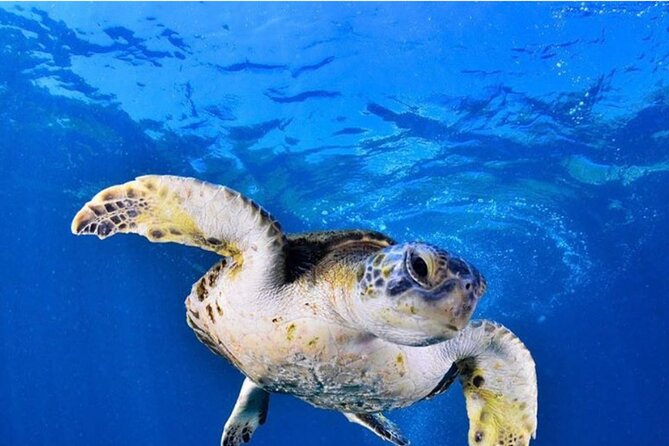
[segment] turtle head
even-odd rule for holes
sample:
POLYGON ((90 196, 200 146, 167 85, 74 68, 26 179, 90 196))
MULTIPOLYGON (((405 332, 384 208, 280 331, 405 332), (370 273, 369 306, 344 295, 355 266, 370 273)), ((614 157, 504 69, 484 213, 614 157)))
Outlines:
POLYGON ((423 243, 406 243, 385 248, 366 259, 358 274, 357 295, 357 314, 364 327, 377 336, 394 343, 406 345, 428 345, 455 337, 457 332, 466 326, 479 300, 486 288, 485 280, 478 270, 466 261, 439 248, 423 243))

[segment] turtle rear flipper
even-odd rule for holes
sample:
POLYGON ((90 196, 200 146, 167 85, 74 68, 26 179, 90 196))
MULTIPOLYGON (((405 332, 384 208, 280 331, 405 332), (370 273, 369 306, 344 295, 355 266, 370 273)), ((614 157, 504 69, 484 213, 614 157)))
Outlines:
POLYGON ((269 400, 269 393, 253 383, 250 379, 246 378, 241 389, 236 403, 230 416, 225 424, 221 440, 221 446, 238 446, 243 443, 248 443, 257 428, 265 422, 267 416, 269 400))
POLYGON ((537 386, 535 364, 528 350, 514 334, 502 325, 489 321, 472 321, 457 337, 443 344, 443 351, 447 357, 456 363, 460 372, 459 377, 466 398, 467 412, 470 421, 469 446, 527 446, 536 433, 537 419, 537 386))
POLYGON ((226 187, 214 185, 191 178, 168 176, 148 175, 124 184, 110 187, 100 192, 77 213, 72 223, 72 232, 78 235, 92 234, 104 239, 116 233, 133 233, 141 235, 153 242, 174 242, 212 251, 232 259, 236 269, 258 272, 255 276, 261 285, 272 285, 284 278, 284 252, 285 238, 278 223, 263 209, 253 201, 226 187))

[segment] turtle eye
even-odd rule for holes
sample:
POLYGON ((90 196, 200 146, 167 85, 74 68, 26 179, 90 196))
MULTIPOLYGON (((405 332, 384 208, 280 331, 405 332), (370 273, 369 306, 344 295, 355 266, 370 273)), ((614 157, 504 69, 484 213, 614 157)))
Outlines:
POLYGON ((407 260, 408 266, 407 270, 412 278, 418 283, 423 286, 428 286, 428 279, 429 271, 428 266, 426 262, 422 257, 415 253, 411 253, 411 254, 407 260))

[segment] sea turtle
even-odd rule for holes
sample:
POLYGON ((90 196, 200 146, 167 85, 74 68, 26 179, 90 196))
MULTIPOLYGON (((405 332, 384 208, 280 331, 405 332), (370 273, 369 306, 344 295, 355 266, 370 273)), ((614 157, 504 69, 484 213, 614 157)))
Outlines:
POLYGON ((458 376, 466 398, 470 445, 528 445, 536 430, 537 392, 534 360, 521 341, 503 326, 491 321, 469 321, 487 285, 482 275, 468 261, 427 243, 397 243, 381 233, 361 230, 284 234, 276 220, 256 203, 231 189, 193 179, 173 176, 144 176, 101 191, 77 213, 71 225, 74 234, 93 234, 102 239, 119 232, 140 234, 154 242, 176 242, 219 253, 222 257, 193 287, 185 302, 187 321, 199 340, 217 354, 223 356, 246 376, 236 404, 224 427, 220 444, 234 446, 249 441, 257 427, 266 420, 270 392, 289 393, 317 407, 337 410, 385 440, 401 446, 409 443, 396 426, 381 413, 442 394, 458 376))

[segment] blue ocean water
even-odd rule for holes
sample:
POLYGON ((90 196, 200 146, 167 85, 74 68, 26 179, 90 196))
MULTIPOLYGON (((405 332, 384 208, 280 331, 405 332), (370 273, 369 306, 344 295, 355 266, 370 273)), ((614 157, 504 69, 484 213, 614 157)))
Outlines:
MULTIPOLYGON (((199 343, 185 323, 183 299, 217 256, 184 246, 151 244, 136 236, 118 236, 104 242, 70 235, 70 221, 80 206, 99 190, 149 172, 193 176, 240 190, 265 205, 289 232, 362 227, 382 231, 401 241, 425 240, 461 254, 485 273, 490 287, 475 315, 505 323, 525 342, 536 360, 539 385, 538 445, 667 445, 669 318, 669 8, 665 3, 361 3, 2 3, 0 9, 0 196, 5 214, 0 221, 0 445, 214 445, 243 381, 238 372, 199 343)), ((335 412, 318 410, 287 396, 272 396, 268 421, 251 440, 253 445, 379 445, 383 442, 335 412)), ((390 414, 415 445, 466 445, 467 421, 461 389, 455 384, 446 395, 390 414)))

